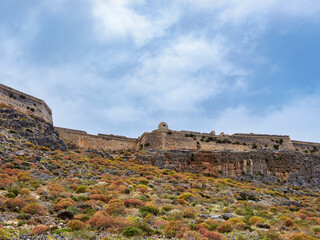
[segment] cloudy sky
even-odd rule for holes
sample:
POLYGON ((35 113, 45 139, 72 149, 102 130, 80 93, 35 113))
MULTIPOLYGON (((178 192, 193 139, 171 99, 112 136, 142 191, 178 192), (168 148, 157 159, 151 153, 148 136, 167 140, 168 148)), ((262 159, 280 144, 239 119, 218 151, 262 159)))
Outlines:
POLYGON ((292 139, 320 142, 320 0, 134 0, 0 0, 0 82, 45 100, 52 109, 56 126, 85 130, 90 133, 109 133, 137 137, 143 132, 155 129, 160 121, 166 121, 171 129, 207 132, 213 130, 230 134, 240 132, 290 135, 292 139))

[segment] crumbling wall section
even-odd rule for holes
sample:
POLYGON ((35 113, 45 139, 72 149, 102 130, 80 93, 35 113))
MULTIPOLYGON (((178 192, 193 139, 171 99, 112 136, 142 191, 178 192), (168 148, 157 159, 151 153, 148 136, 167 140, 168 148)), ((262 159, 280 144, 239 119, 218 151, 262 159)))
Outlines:
POLYGON ((136 140, 134 139, 123 137, 124 136, 106 135, 102 134, 96 135, 87 134, 87 132, 63 128, 55 127, 55 128, 59 133, 60 137, 68 143, 74 144, 75 146, 86 149, 90 149, 108 151, 115 151, 132 149, 136 149, 136 140))
POLYGON ((52 118, 52 111, 44 101, 19 91, 11 88, 2 84, 0 84, 0 102, 13 108, 14 109, 19 111, 25 114, 32 115, 34 115, 52 124, 53 123, 52 118))
POLYGON ((315 153, 319 154, 320 152, 320 144, 318 143, 306 142, 300 141, 296 141, 292 140, 292 143, 295 150, 300 152, 307 153, 315 153))

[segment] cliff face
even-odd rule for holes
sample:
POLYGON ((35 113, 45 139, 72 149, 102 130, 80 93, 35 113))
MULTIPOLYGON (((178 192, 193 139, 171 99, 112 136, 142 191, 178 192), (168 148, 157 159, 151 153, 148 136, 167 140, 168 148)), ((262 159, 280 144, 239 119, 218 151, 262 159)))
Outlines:
POLYGON ((291 151, 280 151, 276 152, 266 150, 262 151, 240 152, 223 151, 219 152, 201 151, 183 151, 175 150, 173 151, 166 151, 150 152, 146 154, 137 156, 136 160, 145 164, 151 164, 158 167, 179 171, 187 171, 195 173, 202 173, 208 176, 233 178, 239 180, 244 180, 259 181, 267 183, 281 183, 286 185, 318 187, 320 184, 320 155, 307 155, 291 151))
POLYGON ((36 146, 44 146, 49 148, 52 150, 66 150, 67 147, 63 140, 60 139, 58 132, 54 128, 52 124, 42 119, 35 116, 30 115, 26 115, 10 108, 0 108, 0 142, 10 142, 14 141, 16 145, 17 143, 22 144, 28 142, 32 143, 36 146))

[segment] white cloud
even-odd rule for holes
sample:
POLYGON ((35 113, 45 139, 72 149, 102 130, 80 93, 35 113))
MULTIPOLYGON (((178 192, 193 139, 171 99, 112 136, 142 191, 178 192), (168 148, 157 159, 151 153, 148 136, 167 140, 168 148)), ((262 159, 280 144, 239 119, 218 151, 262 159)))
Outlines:
POLYGON ((196 104, 200 101, 213 96, 228 88, 237 88, 243 86, 240 79, 249 73, 234 65, 227 59, 232 48, 225 40, 220 37, 215 38, 210 41, 207 38, 197 37, 191 36, 185 36, 172 40, 169 46, 158 52, 156 56, 150 55, 143 56, 140 60, 142 66, 129 82, 129 88, 131 93, 145 97, 150 104, 150 107, 160 109, 171 111, 189 111, 196 110, 196 104), (233 81, 228 81, 224 79, 227 77, 232 77, 233 81))
POLYGON ((254 0, 227 0, 229 1, 221 0, 200 0, 196 1, 190 0, 178 0, 184 3, 189 4, 193 7, 204 10, 209 10, 214 12, 218 17, 220 23, 236 23, 234 24, 242 23, 246 21, 255 22, 258 20, 261 21, 268 17, 277 15, 279 17, 314 17, 318 15, 320 10, 320 2, 317 0, 261 0, 258 1, 254 0))
POLYGON ((290 135, 292 139, 310 141, 320 142, 320 131, 318 127, 320 116, 320 95, 317 93, 304 97, 300 97, 286 104, 279 109, 276 110, 271 108, 266 110, 263 115, 255 115, 244 105, 238 107, 226 109, 217 119, 203 124, 207 126, 215 126, 216 129, 232 134, 237 132, 248 133, 252 132, 257 133, 275 134, 290 135))
POLYGON ((152 39, 156 37, 162 36, 167 28, 177 21, 179 14, 177 11, 170 10, 164 11, 159 10, 159 14, 155 16, 140 15, 130 7, 134 5, 141 5, 145 4, 145 0, 94 0, 93 11, 94 17, 96 18, 97 28, 97 32, 100 33, 103 40, 112 41, 127 41, 132 39, 135 45, 139 47, 147 43, 152 39))

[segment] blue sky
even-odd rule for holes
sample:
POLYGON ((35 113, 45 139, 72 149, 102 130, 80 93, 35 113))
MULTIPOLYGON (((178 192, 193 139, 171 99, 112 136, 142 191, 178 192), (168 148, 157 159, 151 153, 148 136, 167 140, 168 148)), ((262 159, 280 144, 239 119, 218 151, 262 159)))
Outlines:
POLYGON ((85 130, 90 133, 109 133, 136 137, 146 131, 153 131, 161 121, 166 121, 171 129, 207 132, 213 130, 230 134, 240 132, 290 135, 292 139, 320 142, 320 65, 320 0, 196 0, 47 0, 42 1, 0 0, 0 82, 45 100, 52 109, 56 126, 85 130))

